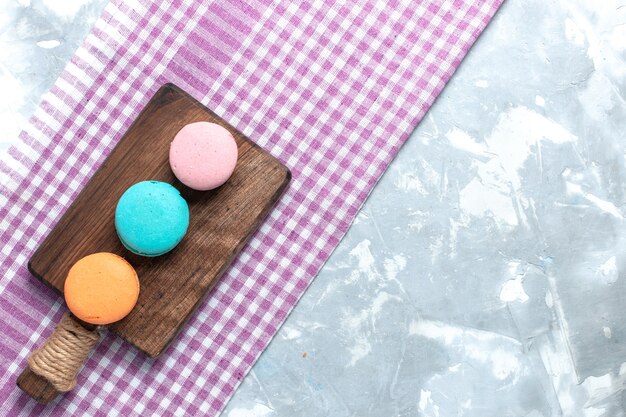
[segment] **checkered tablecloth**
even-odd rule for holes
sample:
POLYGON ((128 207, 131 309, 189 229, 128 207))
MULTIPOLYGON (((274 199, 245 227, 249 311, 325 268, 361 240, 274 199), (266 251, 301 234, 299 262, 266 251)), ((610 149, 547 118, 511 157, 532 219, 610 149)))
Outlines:
POLYGON ((273 0, 174 1, 113 0, 49 93, 44 98, 18 143, 0 163, 0 415, 217 415, 268 343, 345 233, 362 203, 403 142, 427 111, 500 4, 501 0, 375 0, 311 1, 273 0), (66 308, 61 298, 29 275, 26 266, 27 260, 160 85, 171 81, 189 92, 291 168, 294 178, 284 197, 163 357, 152 361, 111 334, 107 334, 80 374, 78 388, 46 407, 36 404, 15 387, 15 380, 24 365, 26 356, 48 336, 66 308))

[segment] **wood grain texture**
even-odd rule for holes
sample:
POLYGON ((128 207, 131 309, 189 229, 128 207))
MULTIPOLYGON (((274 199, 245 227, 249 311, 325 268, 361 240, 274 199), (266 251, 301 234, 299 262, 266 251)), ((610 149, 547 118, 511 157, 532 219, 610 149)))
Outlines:
POLYGON ((227 268, 283 192, 291 177, 289 170, 282 164, 212 112, 172 84, 165 84, 154 96, 30 260, 29 269, 37 277, 62 293, 65 277, 70 267, 79 259, 91 253, 106 251, 118 254, 127 259, 138 271, 141 287, 138 303, 128 317, 108 327, 153 358, 163 352, 200 302, 227 268), (188 202, 190 211, 190 223, 187 235, 173 251, 160 257, 148 258, 132 254, 119 242, 114 225, 114 212, 118 200, 128 187, 142 180, 158 180, 173 184, 188 202), (207 121, 220 124, 233 134, 238 144, 239 159, 232 177, 222 186, 215 190, 202 192, 189 189, 176 179, 170 169, 168 160, 169 146, 175 135, 184 125, 198 121, 207 121))
POLYGON ((17 380, 17 386, 38 402, 46 404, 55 399, 59 394, 55 387, 46 379, 35 373, 27 366, 23 372, 19 376, 17 380))

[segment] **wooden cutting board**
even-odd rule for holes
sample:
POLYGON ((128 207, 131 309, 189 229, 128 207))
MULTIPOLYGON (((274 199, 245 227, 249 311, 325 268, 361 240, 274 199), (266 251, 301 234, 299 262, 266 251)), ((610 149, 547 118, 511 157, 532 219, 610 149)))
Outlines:
POLYGON ((31 274, 62 293, 66 275, 71 266, 82 257, 95 252, 111 252, 125 257, 137 271, 141 288, 138 303, 129 316, 108 327, 151 357, 159 356, 173 339, 205 295, 215 284, 282 194, 291 178, 290 171, 275 158, 263 150, 226 122, 173 84, 167 84, 160 88, 30 260, 29 267, 31 274), (187 235, 173 251, 160 257, 148 258, 135 255, 125 249, 118 239, 114 225, 114 212, 118 200, 129 186, 143 180, 160 180, 174 185, 190 205, 190 222, 187 235), (174 177, 168 163, 169 147, 175 135, 185 124, 198 121, 206 121, 220 124, 233 134, 238 144, 239 159, 232 177, 222 186, 215 190, 202 192, 189 189, 174 177))

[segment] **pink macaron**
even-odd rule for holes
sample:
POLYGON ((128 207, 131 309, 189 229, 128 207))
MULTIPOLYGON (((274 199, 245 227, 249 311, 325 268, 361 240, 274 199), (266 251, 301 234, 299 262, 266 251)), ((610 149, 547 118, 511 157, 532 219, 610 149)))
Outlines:
POLYGON ((236 141, 230 132, 218 124, 206 122, 198 122, 185 125, 176 135, 170 146, 169 160, 172 170, 177 178, 184 184, 193 189, 205 191, 216 188, 225 183, 232 174, 237 163, 238 151, 236 141))

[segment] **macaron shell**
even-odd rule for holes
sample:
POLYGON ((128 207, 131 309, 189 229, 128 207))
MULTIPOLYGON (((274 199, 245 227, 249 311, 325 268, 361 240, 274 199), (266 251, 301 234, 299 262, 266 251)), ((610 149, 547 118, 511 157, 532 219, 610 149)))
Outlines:
POLYGON ((130 313, 138 300, 139 292, 139 282, 136 271, 126 260, 114 254, 103 252, 86 256, 74 264, 68 273, 64 286, 64 294, 66 302, 71 312, 79 319, 92 324, 101 325, 109 324, 120 320, 130 313))
POLYGON ((216 188, 224 184, 233 173, 238 159, 238 149, 235 139, 228 130, 218 124, 206 122, 197 122, 186 125, 178 132, 170 146, 169 160, 172 170, 177 178, 184 184, 193 189, 205 191, 216 188))
POLYGON ((131 186, 122 196, 117 205, 115 215, 115 224, 118 235, 123 245, 132 252, 144 256, 158 256, 168 252, 178 245, 186 233, 189 223, 189 211, 187 203, 180 195, 179 191, 169 184, 157 181, 144 181, 131 186))
POLYGON ((160 252, 147 250, 145 248, 141 248, 135 247, 131 244, 127 243, 123 238, 123 237, 118 234, 120 241, 125 248, 131 252, 135 254, 147 257, 155 257, 163 255, 171 251, 174 248, 168 248, 161 251, 160 252))

